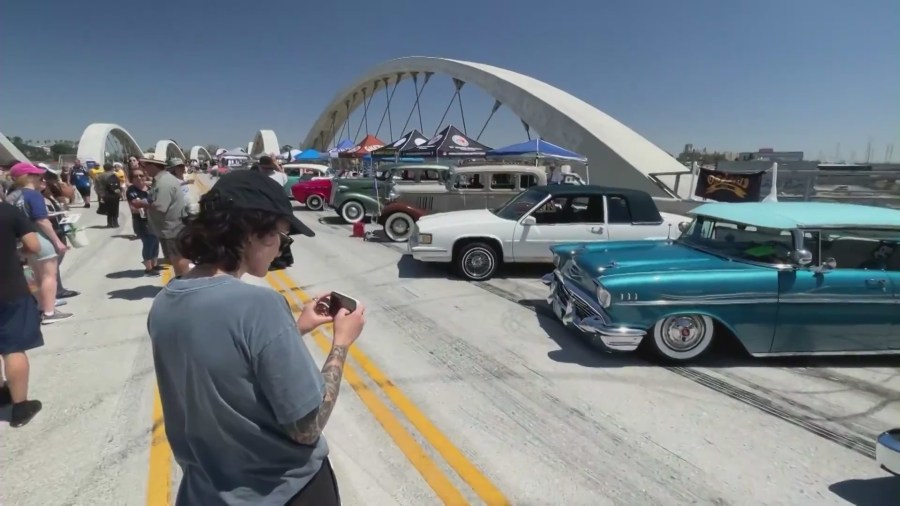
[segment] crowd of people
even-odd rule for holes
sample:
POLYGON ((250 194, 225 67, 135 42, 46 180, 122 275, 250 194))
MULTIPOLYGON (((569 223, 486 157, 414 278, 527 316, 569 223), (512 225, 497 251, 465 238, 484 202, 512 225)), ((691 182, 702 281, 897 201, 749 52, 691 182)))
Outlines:
MULTIPOLYGON (((272 157, 264 156, 253 169, 228 172, 192 209, 183 191, 185 166, 182 160, 129 159, 127 176, 117 164, 105 165, 93 174, 78 161, 65 173, 21 162, 0 175, 0 238, 0 350, 5 381, 0 386, 0 406, 12 404, 11 427, 22 427, 42 409, 40 401, 28 398, 29 363, 25 352, 43 345, 42 325, 73 316, 57 311, 55 300, 59 259, 66 250, 66 230, 49 220, 72 206, 90 207, 92 187, 108 227, 119 228, 118 209, 124 197, 131 213, 134 235, 142 241, 142 261, 147 275, 156 275, 160 248, 176 275, 154 299, 147 321, 167 435, 175 460, 184 471, 176 504, 275 504, 331 506, 341 504, 337 483, 328 456, 328 446, 322 433, 336 404, 347 354, 365 325, 365 307, 360 303, 354 308, 334 307, 330 292, 316 297, 295 320, 285 297, 272 290, 240 281, 244 274, 262 277, 290 250, 294 235, 316 235, 297 219, 284 189, 284 173, 272 157), (333 323, 333 347, 319 370, 301 337, 328 323, 333 323), (38 290, 33 294, 22 267, 35 268, 38 290)), ((78 293, 62 289, 67 297, 78 293)))

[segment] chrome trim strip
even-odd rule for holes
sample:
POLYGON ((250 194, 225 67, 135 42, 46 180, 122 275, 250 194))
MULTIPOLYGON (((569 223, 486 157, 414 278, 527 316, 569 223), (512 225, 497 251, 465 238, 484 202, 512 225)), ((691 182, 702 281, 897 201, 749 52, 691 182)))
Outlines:
POLYGON ((900 299, 891 297, 879 297, 848 299, 838 295, 831 297, 793 297, 780 299, 776 297, 730 298, 718 298, 720 299, 701 297, 673 299, 639 300, 632 301, 620 300, 615 302, 615 306, 666 306, 689 305, 713 305, 718 306, 729 305, 778 304, 868 304, 891 305, 900 304, 900 299))
POLYGON ((892 355, 896 355, 900 354, 900 349, 892 350, 853 351, 831 351, 809 352, 773 352, 749 353, 755 357, 783 357, 806 356, 869 356, 892 355))

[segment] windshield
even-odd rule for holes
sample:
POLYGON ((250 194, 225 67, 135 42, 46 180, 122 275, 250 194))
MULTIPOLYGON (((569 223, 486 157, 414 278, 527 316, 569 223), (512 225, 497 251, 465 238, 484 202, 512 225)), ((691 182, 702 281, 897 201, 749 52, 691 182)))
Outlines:
POLYGON ((512 220, 518 220, 524 215, 547 197, 547 193, 541 191, 529 190, 516 195, 500 208, 494 211, 494 214, 503 219, 512 220))
POLYGON ((791 231, 758 227, 719 220, 710 217, 698 216, 686 231, 681 234, 677 241, 683 244, 726 257, 741 260, 774 264, 791 264, 791 253, 794 249, 791 231))

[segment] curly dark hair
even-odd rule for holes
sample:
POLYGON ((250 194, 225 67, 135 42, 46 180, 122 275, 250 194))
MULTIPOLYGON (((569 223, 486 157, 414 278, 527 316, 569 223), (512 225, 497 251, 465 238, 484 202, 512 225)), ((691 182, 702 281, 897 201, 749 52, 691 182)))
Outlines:
POLYGON ((215 210, 204 209, 199 214, 189 216, 184 219, 185 226, 178 236, 179 248, 184 257, 199 265, 204 264, 217 266, 224 271, 231 272, 237 270, 241 263, 244 247, 251 234, 261 237, 278 229, 278 223, 285 218, 273 214, 254 210, 235 209, 215 210))

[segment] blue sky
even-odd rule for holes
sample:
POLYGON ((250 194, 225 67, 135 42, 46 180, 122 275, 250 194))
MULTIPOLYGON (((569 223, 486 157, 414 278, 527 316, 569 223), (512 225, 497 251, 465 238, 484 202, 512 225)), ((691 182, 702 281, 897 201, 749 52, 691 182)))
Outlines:
MULTIPOLYGON (((78 138, 85 125, 99 121, 120 123, 146 148, 161 138, 173 138, 182 144, 246 145, 258 128, 274 128, 282 144, 296 145, 334 94, 372 66, 390 58, 412 55, 443 56, 492 64, 534 76, 559 87, 598 107, 672 153, 687 143, 727 150, 750 150, 760 147, 805 150, 810 157, 833 155, 838 141, 844 158, 854 151, 862 159, 869 139, 880 162, 887 144, 900 142, 900 3, 895 0, 633 0, 576 0, 386 1, 334 0, 330 2, 198 0, 126 2, 119 0, 31 0, 5 4, 0 24, 0 131, 28 138, 78 138)), ((424 91, 426 134, 432 134, 451 96, 452 84, 445 78, 424 91)), ((522 140, 525 132, 511 113, 502 112, 492 121, 481 140, 494 145, 522 140)), ((479 90, 466 88, 462 91, 469 130, 479 130, 493 101, 479 90)), ((412 103, 411 87, 403 96, 400 90, 392 108, 395 130, 400 129, 412 103)), ((460 123, 455 107, 448 120, 460 123)), ((389 141, 385 127, 378 136, 389 141)))

